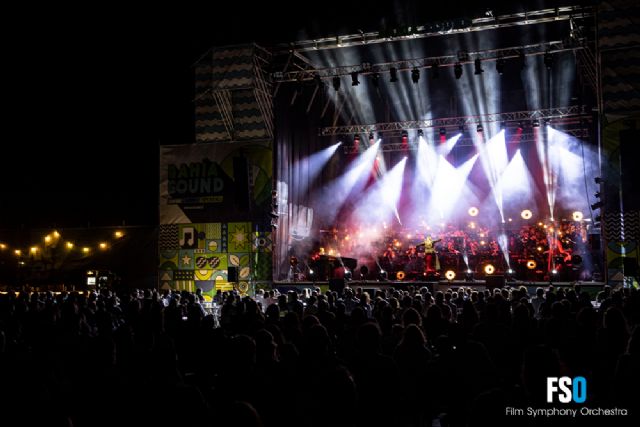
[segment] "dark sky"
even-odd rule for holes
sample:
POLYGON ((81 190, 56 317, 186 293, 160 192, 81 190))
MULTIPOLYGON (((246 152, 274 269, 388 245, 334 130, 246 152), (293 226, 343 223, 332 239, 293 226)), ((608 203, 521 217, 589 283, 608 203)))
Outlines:
POLYGON ((282 2, 229 2, 221 7, 219 2, 212 2, 206 8, 154 9, 133 11, 125 9, 62 10, 57 4, 55 10, 25 10, 5 15, 2 84, 3 117, 1 131, 2 148, 0 152, 0 229, 24 226, 61 227, 92 225, 155 224, 157 220, 158 145, 193 142, 193 63, 208 47, 256 40, 264 43, 295 40, 303 27, 309 33, 332 35, 360 29, 377 30, 383 21, 429 21, 464 9, 465 1, 449 1, 445 10, 436 10, 427 2, 403 2, 402 8, 389 3, 373 8, 361 2, 340 2, 332 0, 318 3, 282 2), (287 11, 287 16, 274 12, 275 7, 287 11), (253 11, 250 17, 245 16, 249 7, 253 11))

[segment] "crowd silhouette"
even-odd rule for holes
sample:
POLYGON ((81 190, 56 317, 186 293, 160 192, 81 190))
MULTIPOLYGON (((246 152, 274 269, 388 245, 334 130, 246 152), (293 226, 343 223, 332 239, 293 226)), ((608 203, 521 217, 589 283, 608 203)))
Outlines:
POLYGON ((143 290, 58 293, 44 292, 0 294, 0 340, 2 425, 83 426, 403 426, 566 425, 567 419, 507 419, 505 407, 546 407, 546 378, 550 376, 584 376, 588 383, 588 406, 628 408, 630 416, 613 424, 629 421, 639 400, 640 362, 640 291, 604 287, 595 301, 577 285, 569 289, 540 288, 531 296, 525 287, 474 291, 467 287, 431 294, 426 287, 378 290, 373 294, 347 287, 342 294, 312 290, 300 295, 294 291, 279 295, 277 291, 261 291, 253 298, 223 292, 215 296, 216 316, 205 308, 200 293, 143 290))

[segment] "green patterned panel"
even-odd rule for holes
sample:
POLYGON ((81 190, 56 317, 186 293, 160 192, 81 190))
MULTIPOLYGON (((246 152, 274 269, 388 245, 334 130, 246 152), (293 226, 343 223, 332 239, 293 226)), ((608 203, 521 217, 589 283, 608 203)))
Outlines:
POLYGON ((252 250, 255 252, 272 252, 272 232, 254 232, 253 235, 252 250))
POLYGON ((194 270, 176 270, 178 271, 174 271, 174 281, 193 281, 194 279, 194 270))
POLYGON ((221 227, 221 223, 206 223, 205 225, 204 223, 205 231, 205 235, 206 239, 214 240, 220 240, 222 236, 221 227))
POLYGON ((206 242, 206 252, 209 253, 216 253, 220 251, 221 249, 221 240, 219 239, 207 239, 206 242))
POLYGON ((251 223, 228 223, 228 252, 232 253, 235 252, 249 252, 251 249, 251 223))
POLYGON ((179 269, 184 270, 190 270, 194 269, 195 261, 194 250, 180 250, 178 261, 179 269))
POLYGON ((259 253, 254 253, 252 256, 252 264, 253 276, 254 280, 264 281, 271 280, 272 276, 272 258, 271 253, 261 252, 259 253))

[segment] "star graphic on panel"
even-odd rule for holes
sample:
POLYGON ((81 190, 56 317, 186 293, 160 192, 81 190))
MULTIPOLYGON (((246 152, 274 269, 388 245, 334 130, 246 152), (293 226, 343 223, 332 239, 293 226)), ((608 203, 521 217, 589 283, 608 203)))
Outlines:
POLYGON ((247 240, 247 234, 245 231, 241 230, 236 230, 233 234, 232 240, 238 245, 240 245, 244 244, 247 240))
POLYGON ((191 259, 186 253, 182 258, 183 265, 190 265, 191 261, 191 259))

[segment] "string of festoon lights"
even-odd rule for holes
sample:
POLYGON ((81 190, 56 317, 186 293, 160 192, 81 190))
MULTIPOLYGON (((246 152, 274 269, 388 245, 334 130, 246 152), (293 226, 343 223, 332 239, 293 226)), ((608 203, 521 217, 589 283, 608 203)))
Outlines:
POLYGON ((42 237, 42 242, 34 244, 30 244, 27 248, 19 246, 12 246, 4 242, 0 242, 0 253, 11 253, 19 258, 25 256, 36 256, 42 253, 48 249, 57 249, 59 245, 68 253, 73 253, 80 254, 87 256, 97 252, 109 250, 116 241, 124 237, 124 232, 120 230, 114 231, 112 239, 106 240, 102 240, 90 245, 77 245, 73 241, 64 239, 60 232, 56 230, 42 237))

